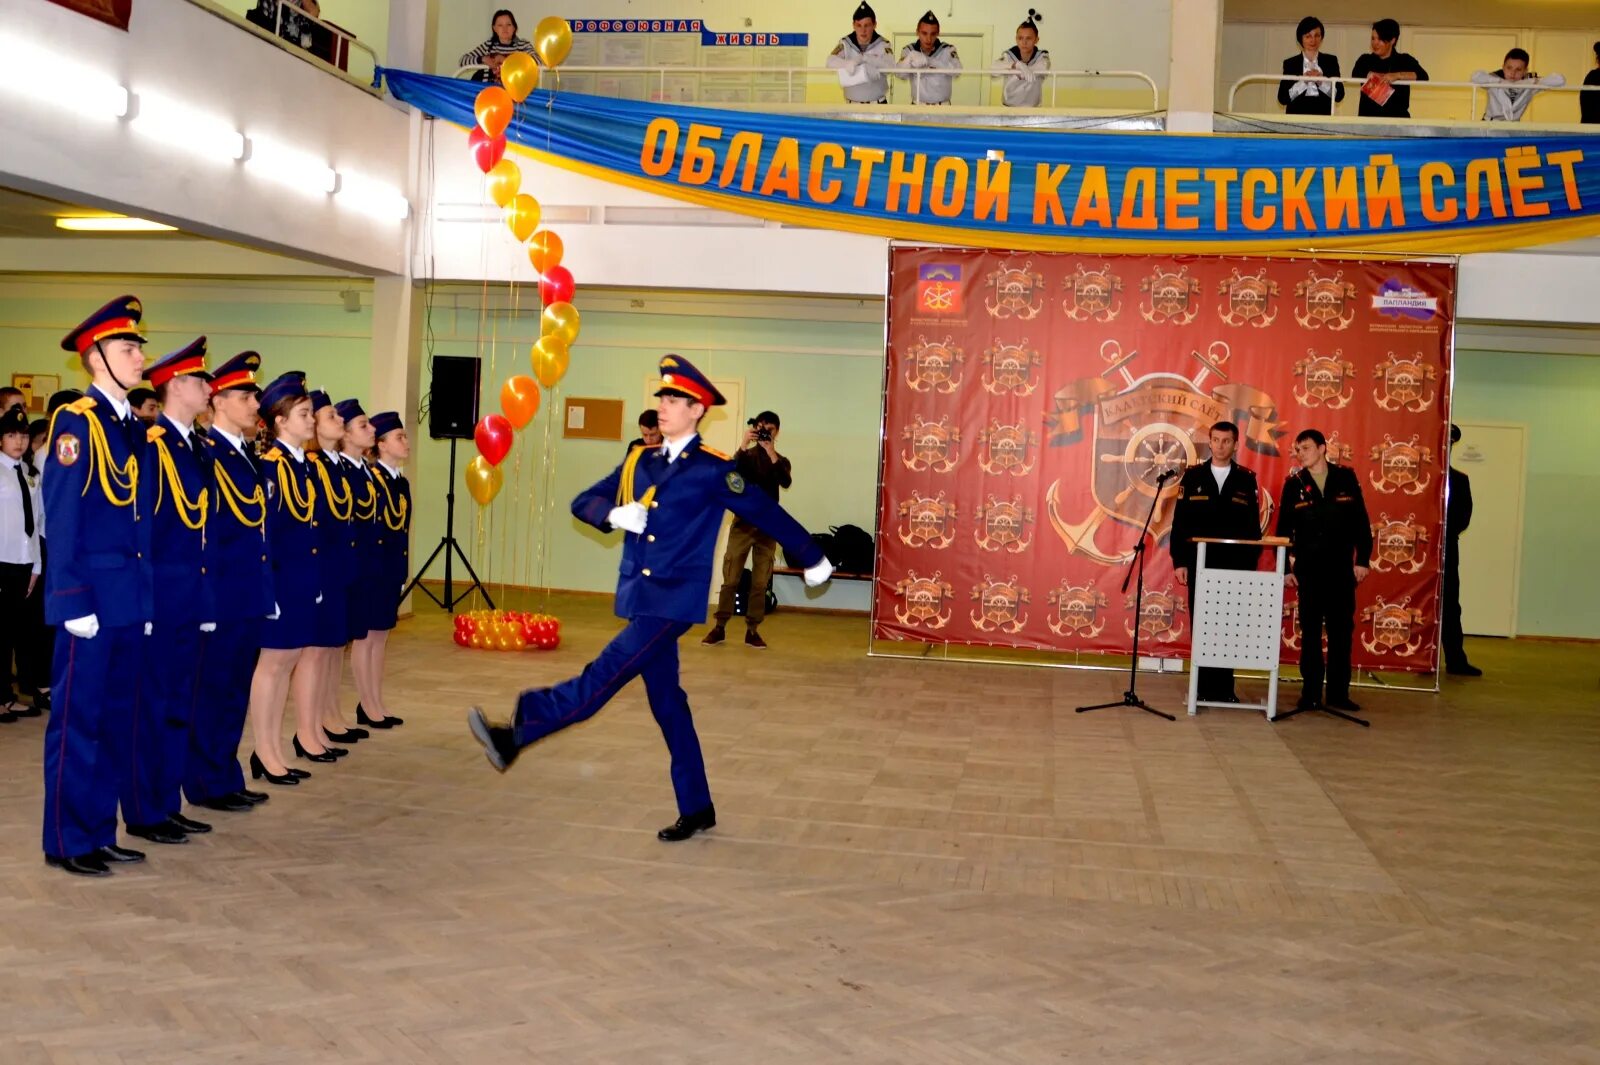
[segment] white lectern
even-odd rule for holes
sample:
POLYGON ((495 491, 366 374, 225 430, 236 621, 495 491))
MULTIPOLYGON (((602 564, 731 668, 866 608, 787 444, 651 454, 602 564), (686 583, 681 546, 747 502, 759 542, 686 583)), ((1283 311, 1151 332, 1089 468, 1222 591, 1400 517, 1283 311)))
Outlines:
POLYGON ((1196 583, 1192 623, 1192 649, 1187 708, 1192 717, 1200 706, 1264 711, 1269 721, 1276 717, 1287 538, 1274 537, 1253 540, 1196 537, 1197 560, 1193 576, 1196 583), (1268 694, 1265 703, 1234 703, 1196 700, 1200 667, 1269 670, 1268 694), (1222 544, 1276 548, 1275 568, 1272 572, 1206 568, 1207 544, 1222 544))

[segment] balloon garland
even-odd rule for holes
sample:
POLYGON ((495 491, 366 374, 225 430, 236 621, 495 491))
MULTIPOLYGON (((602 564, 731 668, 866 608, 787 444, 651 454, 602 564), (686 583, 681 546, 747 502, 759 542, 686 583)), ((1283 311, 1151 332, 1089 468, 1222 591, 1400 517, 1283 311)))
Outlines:
MULTIPOLYGON (((564 19, 550 15, 538 22, 532 41, 540 63, 526 53, 509 54, 500 68, 501 85, 484 88, 474 100, 475 126, 468 135, 468 148, 474 163, 485 176, 485 193, 502 212, 514 240, 525 246, 529 261, 539 277, 541 335, 529 353, 532 375, 514 374, 505 381, 500 392, 501 413, 485 415, 473 433, 479 454, 468 463, 463 475, 469 494, 482 507, 487 507, 501 491, 505 480, 501 464, 511 452, 517 435, 533 421, 541 406, 540 387, 552 391, 563 378, 570 363, 570 349, 578 337, 581 319, 573 301, 577 285, 570 271, 561 264, 565 245, 555 232, 540 228, 541 208, 537 198, 521 189, 522 171, 507 155, 506 131, 515 118, 516 110, 539 85, 541 69, 554 70, 568 57, 572 43, 571 27, 564 19)), ((555 648, 559 643, 560 622, 549 615, 480 610, 455 615, 454 640, 459 646, 510 650, 555 648)))

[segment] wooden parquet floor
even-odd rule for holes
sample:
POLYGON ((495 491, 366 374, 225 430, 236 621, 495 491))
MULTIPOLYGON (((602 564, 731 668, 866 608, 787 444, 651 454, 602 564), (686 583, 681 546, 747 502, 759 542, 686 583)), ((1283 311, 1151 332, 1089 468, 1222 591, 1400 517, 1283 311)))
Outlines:
MULTIPOLYGON (((45 868, 38 851, 40 721, 0 728, 0 1065, 522 1062, 771 1063, 865 1062, 1600 1063, 1600 651, 1592 646, 1478 641, 1471 650, 1489 675, 1431 695, 1364 693, 1372 730, 1311 716, 1272 726, 1254 714, 1215 712, 1173 724, 1133 711, 1071 712, 1121 692, 1120 675, 866 658, 863 619, 779 613, 763 628, 773 650, 699 646, 697 628, 681 651, 720 816, 714 832, 673 847, 653 837, 674 815, 664 749, 637 684, 593 720, 535 747, 503 778, 490 770, 460 721, 471 701, 504 713, 515 690, 571 674, 615 631, 608 600, 572 597, 551 604, 567 621, 561 651, 504 655, 454 649, 438 613, 406 621, 391 643, 393 707, 409 721, 249 815, 205 814, 218 830, 184 847, 147 846, 151 861, 106 881, 79 881, 45 868)), ((1149 680, 1151 701, 1179 708, 1180 680, 1149 680)))

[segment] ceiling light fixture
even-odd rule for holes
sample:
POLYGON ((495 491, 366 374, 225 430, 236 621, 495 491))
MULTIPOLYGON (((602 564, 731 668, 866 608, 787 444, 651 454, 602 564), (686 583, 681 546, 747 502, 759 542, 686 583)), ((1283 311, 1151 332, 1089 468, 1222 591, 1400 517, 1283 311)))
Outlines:
POLYGON ((159 232, 176 231, 176 227, 146 219, 117 215, 109 216, 77 216, 59 217, 55 219, 55 226, 59 229, 82 232, 159 232))

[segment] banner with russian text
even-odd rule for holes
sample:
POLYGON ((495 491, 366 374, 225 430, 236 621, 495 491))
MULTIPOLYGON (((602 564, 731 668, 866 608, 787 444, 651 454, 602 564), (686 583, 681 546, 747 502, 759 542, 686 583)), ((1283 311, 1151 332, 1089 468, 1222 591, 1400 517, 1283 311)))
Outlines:
MULTIPOLYGON (((558 167, 706 206, 785 222, 903 239, 1018 249, 1141 252, 1390 251, 1407 254, 1478 251, 1600 235, 1600 159, 1593 136, 1427 137, 1404 139, 1103 133, 850 120, 671 105, 539 90, 520 109, 506 136, 524 152, 558 167)), ((394 96, 430 114, 470 127, 479 84, 395 70, 382 71, 394 96)))
MULTIPOLYGON (((1230 420, 1240 428, 1239 462, 1259 477, 1261 528, 1272 531, 1297 432, 1314 427, 1328 438, 1328 459, 1353 467, 1362 485, 1375 543, 1372 573, 1358 588, 1354 653, 1359 668, 1427 673, 1436 667, 1455 267, 1446 263, 1071 255, 900 246, 891 251, 887 377, 873 633, 879 639, 1069 651, 1128 653, 1136 624, 1143 654, 1186 657, 1191 627, 1186 590, 1175 581, 1168 547, 1178 483, 1157 480, 1167 470, 1209 460, 1209 427, 1230 420), (1141 617, 1122 579, 1151 501, 1155 500, 1141 617)), ((1282 621, 1284 662, 1297 661, 1300 639, 1292 591, 1282 621)))

